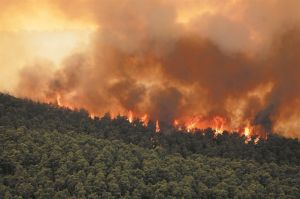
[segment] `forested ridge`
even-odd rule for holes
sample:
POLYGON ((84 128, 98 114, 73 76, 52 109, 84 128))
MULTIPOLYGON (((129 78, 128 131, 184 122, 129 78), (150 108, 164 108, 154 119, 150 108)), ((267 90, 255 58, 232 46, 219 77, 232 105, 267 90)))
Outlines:
POLYGON ((235 134, 226 133, 214 137, 211 129, 200 130, 193 134, 182 132, 170 127, 165 132, 155 133, 155 126, 152 121, 146 128, 137 119, 132 125, 125 117, 110 118, 108 114, 101 118, 91 119, 86 111, 82 110, 73 111, 66 108, 61 108, 54 105, 43 104, 17 98, 4 94, 0 94, 0 139, 1 147, 0 168, 1 182, 0 186, 1 198, 300 198, 300 144, 298 140, 286 138, 275 135, 270 135, 268 140, 262 140, 256 145, 252 142, 244 143, 245 138, 235 134))

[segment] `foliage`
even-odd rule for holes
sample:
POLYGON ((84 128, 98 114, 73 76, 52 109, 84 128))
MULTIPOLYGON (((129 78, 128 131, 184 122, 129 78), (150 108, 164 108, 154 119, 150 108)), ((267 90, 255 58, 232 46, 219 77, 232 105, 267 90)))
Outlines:
POLYGON ((273 163, 260 164, 254 161, 234 160, 223 158, 212 158, 197 154, 192 155, 186 158, 177 153, 169 154, 163 148, 147 149, 131 144, 126 144, 120 141, 95 138, 91 135, 68 132, 62 133, 55 131, 40 130, 40 131, 26 129, 21 127, 17 129, 1 129, 1 135, 0 139, 2 147, 0 165, 1 180, 0 187, 1 193, 0 198, 16 198, 20 196, 24 198, 300 198, 300 167, 293 165, 280 165, 273 163))
POLYGON ((152 121, 146 128, 139 120, 135 120, 132 124, 128 122, 127 118, 120 116, 114 119, 110 118, 109 113, 100 118, 91 119, 86 111, 82 110, 72 110, 65 108, 61 108, 54 105, 36 103, 29 100, 18 99, 8 95, 0 94, 0 126, 7 128, 16 129, 20 127, 37 130, 45 130, 49 132, 56 131, 63 133, 68 132, 81 133, 92 135, 97 138, 113 140, 120 140, 128 144, 134 144, 149 149, 153 149, 159 146, 165 149, 168 154, 179 153, 185 157, 195 154, 200 154, 212 157, 223 157, 235 159, 239 159, 254 160, 261 163, 270 162, 274 162, 280 164, 291 164, 300 165, 300 142, 296 139, 285 138, 277 135, 270 135, 268 140, 259 141, 257 145, 252 142, 245 144, 245 137, 241 137, 237 134, 225 132, 215 138, 212 129, 199 130, 193 134, 177 130, 171 127, 163 128, 162 133, 155 133, 155 125, 152 121))
POLYGON ((295 139, 289 139, 274 135, 270 136, 268 140, 259 142, 256 146, 252 143, 244 144, 244 138, 234 134, 225 133, 214 137, 211 129, 202 130, 194 134, 189 134, 184 131, 180 132, 170 126, 160 133, 155 133, 155 124, 150 122, 149 127, 145 127, 137 120, 130 124, 125 117, 110 118, 108 114, 101 118, 91 119, 85 110, 71 110, 47 104, 36 103, 29 100, 19 99, 0 93, 0 198, 171 198, 300 198, 300 143, 295 139))

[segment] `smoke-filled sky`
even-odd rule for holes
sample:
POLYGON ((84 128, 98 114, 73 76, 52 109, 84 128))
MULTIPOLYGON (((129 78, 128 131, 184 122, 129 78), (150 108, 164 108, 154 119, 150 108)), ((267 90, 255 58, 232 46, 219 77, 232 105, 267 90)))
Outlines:
POLYGON ((147 114, 154 120, 171 122, 175 119, 185 120, 196 116, 207 122, 216 115, 225 118, 227 126, 233 129, 249 124, 262 127, 267 132, 274 132, 293 137, 300 137, 300 10, 299 0, 129 0, 0 0, 0 90, 19 96, 49 102, 59 101, 66 106, 84 108, 95 114, 102 114, 109 111, 113 114, 124 113, 131 110, 138 116, 147 114))

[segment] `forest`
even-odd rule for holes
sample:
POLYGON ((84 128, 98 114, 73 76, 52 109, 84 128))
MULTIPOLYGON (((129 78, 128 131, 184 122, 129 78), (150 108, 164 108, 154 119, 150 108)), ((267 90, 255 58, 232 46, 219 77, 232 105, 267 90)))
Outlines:
POLYGON ((101 117, 91 118, 85 110, 72 110, 52 104, 39 103, 26 99, 19 99, 7 94, 0 94, 0 141, 1 145, 0 158, 0 198, 163 198, 283 198, 300 198, 300 143, 297 139, 287 138, 274 134, 270 134, 267 140, 260 140, 256 145, 253 141, 245 145, 245 137, 233 132, 225 132, 215 137, 212 129, 200 129, 193 133, 188 133, 171 127, 165 128, 159 133, 155 133, 155 123, 150 121, 148 126, 144 126, 138 119, 131 123, 123 115, 112 119, 108 113, 101 117))

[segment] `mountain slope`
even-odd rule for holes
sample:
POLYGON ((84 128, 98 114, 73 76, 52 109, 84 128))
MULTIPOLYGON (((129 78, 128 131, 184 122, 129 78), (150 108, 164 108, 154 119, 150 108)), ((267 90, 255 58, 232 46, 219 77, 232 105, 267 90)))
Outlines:
POLYGON ((126 118, 120 116, 112 120, 108 114, 101 118, 90 119, 88 113, 83 110, 72 111, 66 108, 62 108, 52 105, 36 103, 29 100, 19 99, 4 94, 0 94, 0 126, 6 128, 15 129, 21 127, 33 130, 45 130, 49 132, 56 131, 63 133, 68 132, 72 132, 80 134, 88 134, 98 138, 113 140, 120 140, 128 144, 132 143, 148 149, 153 149, 159 146, 165 149, 167 153, 179 153, 185 157, 195 154, 200 154, 212 157, 222 157, 236 159, 254 160, 261 163, 268 162, 273 162, 281 164, 291 164, 300 165, 300 142, 296 139, 291 139, 282 137, 275 135, 270 135, 268 140, 261 140, 256 145, 252 142, 245 144, 245 137, 241 137, 237 134, 228 133, 224 133, 215 137, 211 129, 204 129, 192 134, 169 127, 165 132, 155 133, 155 124, 151 121, 146 128, 139 120, 134 121, 131 125, 126 118))
POLYGON ((26 198, 125 198, 247 198, 300 198, 300 166, 278 165, 274 163, 266 164, 260 164, 253 161, 245 161, 220 158, 211 158, 200 155, 195 155, 185 158, 178 154, 169 155, 162 148, 146 149, 130 144, 125 144, 120 141, 110 141, 96 138, 90 135, 74 133, 67 133, 29 130, 24 128, 14 129, 1 129, 1 149, 1 183, 0 187, 1 198, 9 198, 19 196, 26 198))
POLYGON ((194 134, 189 134, 170 128, 167 132, 155 133, 155 124, 150 122, 149 127, 145 127, 138 120, 131 124, 123 117, 112 119, 107 115, 102 118, 91 119, 84 110, 74 111, 52 105, 36 103, 29 100, 18 99, 8 95, 0 94, 0 141, 1 145, 0 158, 0 198, 158 198, 300 198, 300 188, 299 141, 271 135, 268 140, 259 142, 256 146, 254 143, 244 144, 244 138, 234 134, 225 133, 215 138, 210 129, 204 130, 194 134))

